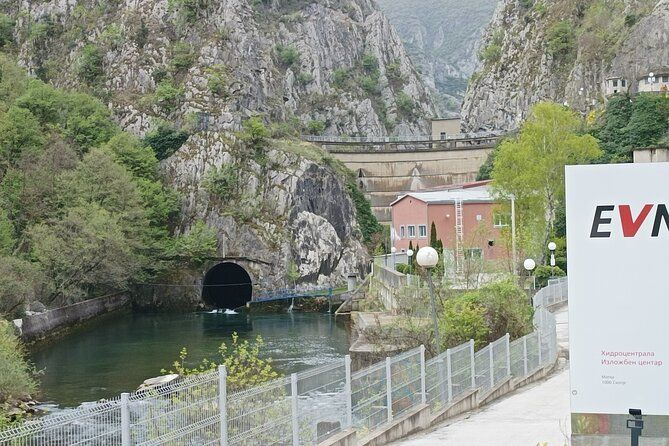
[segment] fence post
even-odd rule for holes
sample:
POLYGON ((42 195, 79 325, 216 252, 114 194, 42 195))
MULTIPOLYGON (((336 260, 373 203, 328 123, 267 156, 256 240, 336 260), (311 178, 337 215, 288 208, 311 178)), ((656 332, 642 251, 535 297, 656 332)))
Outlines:
POLYGON ((451 353, 451 349, 447 349, 446 354, 446 358, 447 372, 448 394, 448 401, 451 402, 452 400, 452 374, 451 353))
POLYGON ((219 365, 218 369, 219 377, 219 406, 220 428, 220 446, 227 446, 227 375, 227 371, 225 365, 219 365))
POLYGON ((130 425, 129 397, 129 393, 122 393, 121 396, 121 446, 131 446, 130 425))
POLYGON ((298 401, 297 378, 297 374, 293 373, 291 376, 291 391, 292 413, 291 422, 292 420, 292 428, 293 446, 300 446, 299 431, 299 424, 298 401))
POLYGON ((470 339, 470 353, 471 375, 471 388, 472 390, 476 388, 476 381, 475 360, 475 344, 473 339, 470 339))
POLYGON ((391 375, 392 371, 391 364, 391 359, 387 357, 386 360, 386 390, 387 418, 388 422, 391 422, 393 418, 392 409, 392 390, 391 375))
POLYGON ((510 343, 510 334, 506 333, 505 341, 506 345, 506 349, 507 367, 507 376, 511 376, 511 364, 510 343))
POLYGON ((352 419, 352 388, 351 365, 351 359, 350 355, 345 355, 345 364, 346 382, 345 386, 346 408, 346 417, 347 427, 351 428, 353 424, 352 419))
POLYGON ((421 344, 420 349, 420 362, 421 384, 421 404, 427 404, 426 385, 426 376, 425 353, 425 346, 421 344))
POLYGON ((527 335, 523 337, 523 351, 524 377, 528 376, 528 361, 527 342, 527 335))
POLYGON ((489 352, 489 358, 490 378, 490 383, 492 389, 494 386, 494 362, 493 343, 488 344, 489 352))
POLYGON ((538 364, 540 368, 543 364, 542 357, 542 348, 541 331, 538 327, 537 330, 537 335, 538 343, 537 341, 538 349, 538 364))

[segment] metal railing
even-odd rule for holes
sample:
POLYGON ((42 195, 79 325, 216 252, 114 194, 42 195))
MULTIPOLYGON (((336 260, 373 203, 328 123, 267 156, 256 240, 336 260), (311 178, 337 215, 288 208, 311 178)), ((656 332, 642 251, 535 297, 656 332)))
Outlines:
MULTIPOLYGON (((557 342, 554 316, 542 305, 566 297, 566 293, 548 290, 544 293, 552 298, 539 297, 534 319, 535 331, 511 342, 508 334, 476 352, 473 340, 452 348, 427 361, 423 346, 389 358, 352 374, 350 357, 346 356, 330 364, 278 379, 250 389, 229 393, 226 370, 223 366, 216 371, 184 378, 175 383, 147 390, 121 394, 120 398, 85 405, 56 415, 46 416, 0 432, 0 445, 27 446, 103 445, 107 446, 190 445, 250 446, 255 445, 315 445, 345 429, 355 428, 361 437, 426 404, 435 412, 442 410, 469 392, 477 389, 484 396, 510 378, 523 379, 541 368, 555 363, 557 356, 557 342)), ((548 288, 562 288, 567 281, 561 280, 549 284, 548 288)))
POLYGON ((497 132, 479 132, 477 133, 464 133, 448 135, 436 137, 432 135, 406 135, 384 136, 351 136, 313 135, 301 135, 300 138, 305 141, 313 142, 340 144, 351 143, 394 143, 398 144, 402 143, 421 142, 458 141, 477 139, 497 138, 503 135, 503 133, 497 132))
POLYGON ((562 278, 549 279, 547 286, 539 290, 533 297, 533 303, 535 307, 540 307, 549 308, 555 305, 563 303, 568 300, 568 285, 567 277, 560 277, 562 278))

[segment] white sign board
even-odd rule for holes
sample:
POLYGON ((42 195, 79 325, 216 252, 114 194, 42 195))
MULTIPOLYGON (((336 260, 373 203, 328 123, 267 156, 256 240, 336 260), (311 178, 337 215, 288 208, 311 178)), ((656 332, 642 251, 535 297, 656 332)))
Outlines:
POLYGON ((669 163, 648 164, 569 166, 566 171, 567 248, 568 256, 571 407, 573 413, 627 414, 629 408, 641 409, 644 414, 669 415, 669 163))

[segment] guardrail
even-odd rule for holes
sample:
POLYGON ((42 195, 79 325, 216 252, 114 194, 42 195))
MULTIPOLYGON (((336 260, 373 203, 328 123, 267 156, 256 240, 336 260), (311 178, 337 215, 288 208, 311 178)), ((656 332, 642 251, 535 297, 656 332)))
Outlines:
POLYGON ((435 138, 431 135, 409 135, 387 136, 341 136, 319 135, 301 135, 300 138, 305 141, 322 143, 343 144, 351 143, 380 144, 396 144, 418 142, 431 142, 454 141, 489 138, 497 138, 504 135, 498 132, 480 132, 478 133, 464 133, 435 138))
MULTIPOLYGON (((432 413, 439 413, 467 392, 475 390, 487 395, 509 379, 523 380, 557 360, 557 343, 554 317, 544 306, 538 306, 535 313, 535 331, 511 342, 508 334, 476 352, 473 341, 452 348, 426 361, 424 346, 414 349, 353 373, 349 355, 330 364, 278 379, 244 391, 229 393, 225 369, 185 378, 175 383, 152 389, 123 394, 111 400, 83 405, 77 409, 27 422, 19 426, 0 432, 0 445, 33 445, 54 446, 73 445, 138 446, 171 444, 241 446, 272 444, 301 446, 317 444, 347 429, 354 428, 361 437, 388 425, 402 416, 427 404, 432 413)), ((548 287, 561 287, 560 281, 548 287)))
POLYGON ((568 281, 567 276, 555 279, 549 279, 547 286, 539 290, 533 297, 533 305, 536 307, 540 307, 549 308, 555 305, 563 303, 568 300, 568 281))

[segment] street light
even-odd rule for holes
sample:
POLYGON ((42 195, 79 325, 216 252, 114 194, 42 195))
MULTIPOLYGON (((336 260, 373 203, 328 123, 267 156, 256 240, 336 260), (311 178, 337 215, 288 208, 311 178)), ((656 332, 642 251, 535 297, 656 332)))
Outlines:
POLYGON ((551 277, 554 277, 554 268, 556 263, 555 258, 556 243, 555 242, 551 242, 548 244, 548 248, 550 252, 550 259, 551 273, 551 277))
MULTIPOLYGON (((529 276, 531 275, 536 266, 536 262, 533 259, 529 258, 524 261, 523 265, 529 276)), ((532 290, 529 290, 529 286, 528 288, 528 294, 530 298, 530 303, 532 300, 531 294, 532 290)), ((533 288, 531 289, 536 289, 536 288, 535 281, 534 283, 535 277, 533 275, 533 288)))
MULTIPOLYGON (((439 333, 434 288, 431 276, 431 270, 437 265, 439 258, 437 251, 433 248, 428 246, 426 247, 420 248, 416 256, 416 260, 419 265, 427 270, 427 276, 430 292, 431 309, 434 329, 437 355, 441 354, 441 343, 439 333)), ((414 253, 410 250, 409 251, 412 255, 414 253)))
POLYGON ((648 82, 650 85, 650 91, 653 92, 653 85, 655 82, 655 76, 653 72, 650 72, 648 76, 648 82))
POLYGON ((408 249, 407 253, 409 270, 409 275, 411 275, 411 265, 412 267, 411 257, 413 256, 414 252, 412 249, 408 249))

